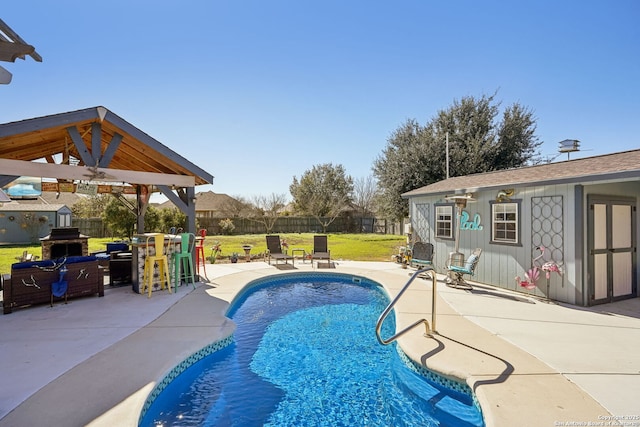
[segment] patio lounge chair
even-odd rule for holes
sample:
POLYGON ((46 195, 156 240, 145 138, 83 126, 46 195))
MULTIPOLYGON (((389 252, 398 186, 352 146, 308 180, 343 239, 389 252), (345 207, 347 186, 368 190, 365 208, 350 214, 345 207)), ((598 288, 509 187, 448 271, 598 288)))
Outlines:
POLYGON ((268 260, 269 266, 272 257, 276 261, 277 266, 278 260, 284 260, 286 264, 290 258, 292 261, 292 265, 294 265, 294 257, 290 255, 283 253, 281 245, 281 241, 279 235, 267 235, 266 237, 268 260))
POLYGON ((313 251, 311 255, 311 262, 313 267, 313 260, 327 260, 328 263, 330 263, 330 251, 328 248, 327 235, 315 235, 314 238, 314 246, 313 251))
POLYGON ((411 266, 420 268, 426 266, 432 266, 433 256, 434 252, 434 248, 433 244, 429 243, 421 242, 416 242, 413 246, 412 251, 411 266))
POLYGON ((472 286, 465 281, 463 277, 465 274, 473 276, 481 254, 483 249, 477 247, 470 256, 466 260, 463 266, 448 265, 447 270, 451 273, 447 279, 447 286, 464 289, 472 289, 472 286))

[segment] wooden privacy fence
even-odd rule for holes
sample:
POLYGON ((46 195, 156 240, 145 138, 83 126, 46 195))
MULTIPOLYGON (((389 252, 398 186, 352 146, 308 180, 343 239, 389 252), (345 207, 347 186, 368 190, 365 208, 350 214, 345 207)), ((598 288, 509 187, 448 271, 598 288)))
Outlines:
MULTIPOLYGON (((338 217, 324 230, 319 221, 313 217, 303 217, 285 216, 277 218, 273 227, 269 232, 274 233, 320 233, 324 232, 331 233, 368 233, 391 234, 403 234, 403 228, 401 223, 372 217, 338 217)), ((230 234, 261 234, 268 233, 264 223, 259 222, 245 218, 230 218, 235 228, 230 234)), ((206 228, 209 235, 219 235, 225 233, 219 224, 224 218, 198 218, 199 228, 206 228)), ((325 223, 329 218, 320 218, 325 223)))
POLYGON ((72 226, 78 228, 80 233, 91 237, 98 238, 113 237, 109 234, 111 234, 101 218, 72 218, 72 226))

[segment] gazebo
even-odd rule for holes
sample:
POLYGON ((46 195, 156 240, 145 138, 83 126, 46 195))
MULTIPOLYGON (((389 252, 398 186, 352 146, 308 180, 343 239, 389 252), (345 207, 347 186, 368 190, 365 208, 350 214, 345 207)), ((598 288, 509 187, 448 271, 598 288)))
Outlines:
MULTIPOLYGON (((42 62, 42 58, 35 50, 34 46, 28 44, 2 20, 0 18, 0 61, 9 62, 15 62, 15 60, 19 58, 24 60, 26 55, 31 56, 36 62, 42 62)), ((4 68, 0 66, 0 84, 9 84, 12 78, 12 74, 4 68)))
POLYGON ((195 185, 213 184, 213 176, 104 107, 100 106, 9 123, 0 124, 0 187, 4 186, 21 176, 28 176, 55 179, 50 183, 43 182, 43 190, 56 191, 92 191, 96 193, 109 193, 117 197, 137 215, 137 233, 144 233, 144 215, 152 193, 160 192, 173 202, 187 217, 187 231, 195 233, 195 185), (123 194, 135 194, 137 203, 133 204, 123 194))

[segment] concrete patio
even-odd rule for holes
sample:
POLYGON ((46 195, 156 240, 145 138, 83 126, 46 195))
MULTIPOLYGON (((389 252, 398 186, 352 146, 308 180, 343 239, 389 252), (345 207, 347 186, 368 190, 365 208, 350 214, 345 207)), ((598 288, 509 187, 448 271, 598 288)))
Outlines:
MULTIPOLYGON (((0 426, 135 426, 147 396, 168 371, 199 349, 232 333, 236 325, 223 316, 228 304, 249 281, 270 275, 313 270, 310 264, 297 261, 295 267, 261 262, 206 265, 209 281, 178 289, 178 293, 155 292, 151 298, 134 293, 129 286, 107 289, 104 298, 80 298, 64 304, 26 308, 0 318, 0 373, 3 379, 0 389, 0 426)), ((438 373, 467 383, 475 391, 488 426, 532 425, 545 426, 614 421, 617 416, 628 425, 640 425, 640 359, 637 355, 637 344, 640 340, 640 298, 587 309, 551 303, 477 284, 470 291, 448 288, 439 280, 437 287, 437 334, 432 338, 423 337, 424 328, 417 328, 400 338, 400 345, 410 357, 438 373)), ((382 284, 392 297, 402 288, 411 272, 392 262, 361 262, 336 260, 332 268, 317 270, 365 276, 382 284)), ((417 279, 397 305, 397 322, 399 328, 421 318, 431 319, 431 280, 417 279)))

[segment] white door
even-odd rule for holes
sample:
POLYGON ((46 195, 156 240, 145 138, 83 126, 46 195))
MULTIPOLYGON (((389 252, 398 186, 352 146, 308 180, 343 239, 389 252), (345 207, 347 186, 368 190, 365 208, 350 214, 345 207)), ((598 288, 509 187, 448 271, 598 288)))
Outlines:
POLYGON ((590 304, 599 304, 636 296, 636 285, 633 273, 634 267, 635 244, 634 239, 635 203, 633 199, 627 200, 602 196, 590 196, 589 203, 589 280, 590 304))

